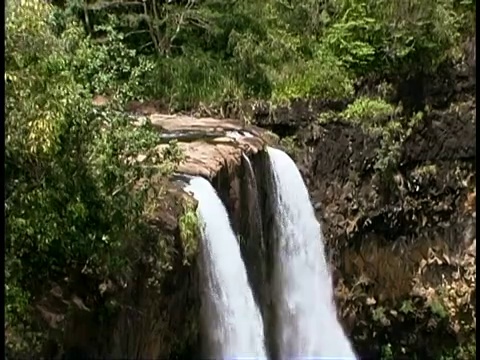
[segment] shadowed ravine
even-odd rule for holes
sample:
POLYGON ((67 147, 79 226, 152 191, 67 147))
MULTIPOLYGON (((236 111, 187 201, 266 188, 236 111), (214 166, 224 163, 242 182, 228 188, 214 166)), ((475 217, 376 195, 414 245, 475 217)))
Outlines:
MULTIPOLYGON (((273 299, 271 312, 275 318, 274 329, 265 328, 267 337, 274 337, 273 349, 265 350, 264 325, 250 285, 238 241, 231 226, 227 211, 212 185, 206 179, 195 177, 186 188, 198 201, 198 213, 202 227, 202 241, 200 258, 202 340, 203 354, 209 358, 266 358, 267 354, 280 359, 306 358, 357 359, 337 318, 333 295, 331 276, 325 254, 322 234, 301 175, 291 158, 279 149, 266 148, 273 173, 274 186, 270 195, 274 205, 274 222, 270 242, 274 260, 271 290, 273 299)), ((251 165, 248 170, 253 173, 251 165)))

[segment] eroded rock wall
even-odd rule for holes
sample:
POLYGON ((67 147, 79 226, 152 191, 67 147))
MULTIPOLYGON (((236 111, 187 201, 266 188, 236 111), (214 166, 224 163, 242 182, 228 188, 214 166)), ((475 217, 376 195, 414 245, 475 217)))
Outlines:
POLYGON ((273 359, 275 351, 274 331, 275 326, 271 303, 274 299, 270 288, 271 272, 273 268, 271 233, 273 224, 272 197, 275 189, 267 151, 260 151, 248 157, 242 157, 241 165, 233 168, 224 167, 212 181, 228 211, 233 228, 238 238, 242 255, 254 296, 263 318, 265 338, 273 359))
MULTIPOLYGON (((321 124, 309 103, 305 103, 305 111, 299 112, 293 108, 282 113, 277 108, 273 124, 261 114, 260 123, 265 120, 269 129, 295 137, 295 146, 284 148, 293 156, 305 179, 327 240, 327 249, 334 265, 336 294, 340 316, 359 353, 366 356, 417 356, 433 359, 456 348, 471 345, 475 332, 475 258, 476 238, 475 181, 476 177, 475 158, 475 102, 471 98, 431 112, 411 130, 410 134, 399 144, 397 165, 387 173, 375 167, 384 152, 380 152, 384 140, 381 135, 374 135, 354 124, 340 121, 321 124), (285 117, 284 126, 278 114, 285 117)), ((328 104, 317 107, 320 112, 328 110, 328 104)), ((455 358, 469 358, 467 354, 457 354, 455 358)))
POLYGON ((299 161, 315 202, 319 203, 318 216, 322 220, 334 263, 338 271, 338 297, 347 326, 351 331, 359 351, 381 351, 370 347, 377 338, 379 344, 396 344, 426 358, 435 358, 439 340, 447 347, 454 347, 463 336, 471 336, 475 312, 473 307, 474 261, 475 209, 469 201, 475 194, 475 155, 474 120, 466 114, 467 120, 445 114, 439 125, 429 121, 419 126, 402 146, 401 166, 387 179, 367 166, 373 161, 376 140, 364 134, 348 139, 348 131, 341 131, 342 125, 333 125, 324 136, 307 145, 315 155, 311 163, 299 161), (458 123, 463 123, 462 136, 454 130, 459 128, 458 123), (459 295, 451 294, 449 290, 459 291, 459 295), (450 128, 446 133, 438 128, 450 128))

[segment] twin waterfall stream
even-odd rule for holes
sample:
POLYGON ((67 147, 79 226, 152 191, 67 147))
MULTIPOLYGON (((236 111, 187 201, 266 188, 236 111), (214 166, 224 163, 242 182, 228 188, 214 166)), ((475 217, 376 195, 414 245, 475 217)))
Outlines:
POLYGON ((231 226, 227 210, 211 184, 201 177, 192 178, 186 188, 198 201, 198 213, 202 228, 202 240, 200 258, 201 299, 202 303, 201 314, 203 357, 211 359, 262 359, 277 358, 282 360, 299 359, 356 359, 356 355, 337 318, 333 295, 332 281, 325 253, 322 232, 314 213, 307 190, 300 173, 292 159, 285 152, 272 148, 267 148, 275 188, 273 192, 273 261, 271 295, 273 300, 271 304, 275 325, 272 331, 273 345, 265 339, 267 328, 249 282, 238 239, 231 226), (274 356, 270 347, 275 347, 274 356))

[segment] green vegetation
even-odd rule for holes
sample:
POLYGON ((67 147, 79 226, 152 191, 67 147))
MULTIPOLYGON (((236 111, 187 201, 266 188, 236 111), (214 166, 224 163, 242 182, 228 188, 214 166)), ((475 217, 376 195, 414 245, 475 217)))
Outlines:
POLYGON ((377 121, 377 119, 387 120, 394 115, 395 111, 394 107, 390 104, 381 99, 370 98, 364 97, 359 97, 342 112, 343 117, 348 120, 360 122, 362 124, 375 124, 377 121))
POLYGON ((55 32, 63 33, 72 15, 82 21, 90 42, 82 47, 80 58, 75 60, 76 73, 92 92, 106 94, 119 91, 131 99, 153 98, 162 100, 166 107, 177 111, 199 106, 216 106, 228 102, 237 102, 247 99, 262 99, 280 103, 303 97, 342 98, 354 95, 354 83, 361 77, 372 77, 397 82, 403 79, 434 72, 440 64, 453 61, 460 56, 461 38, 474 32, 475 1, 471 0, 415 0, 406 2, 399 0, 325 0, 321 1, 269 0, 265 1, 255 0, 242 2, 229 0, 119 2, 110 0, 87 2, 80 0, 63 0, 52 14, 55 32))
POLYGON ((186 201, 183 212, 179 219, 180 237, 182 242, 184 254, 184 258, 183 260, 184 264, 189 264, 192 259, 197 252, 198 246, 199 233, 200 229, 199 227, 200 225, 196 211, 196 205, 186 201))
POLYGON ((285 152, 287 152, 290 156, 294 156, 297 152, 297 140, 296 136, 288 136, 280 139, 279 145, 283 147, 285 152))
MULTIPOLYGON (((288 102, 295 98, 312 97, 335 99, 355 96, 356 81, 366 78, 381 79, 387 87, 397 86, 400 79, 434 72, 441 64, 455 61, 461 54, 462 39, 474 32, 475 4, 474 0, 325 0, 321 1, 267 0, 132 1, 128 2, 68 0, 59 1, 24 0, 7 2, 5 74, 6 98, 5 142, 6 276, 6 321, 7 345, 10 349, 34 351, 41 329, 33 319, 34 305, 57 282, 66 288, 79 279, 95 289, 106 280, 128 275, 132 268, 130 246, 147 232, 146 217, 161 193, 152 195, 152 180, 171 174, 182 155, 173 142, 161 157, 151 151, 160 142, 148 124, 136 128, 121 111, 126 102, 133 100, 158 99, 171 111, 186 110, 201 106, 212 107, 254 99, 263 99, 276 104, 288 102), (95 94, 112 99, 106 107, 94 107, 91 100, 95 94), (139 153, 147 156, 142 162, 136 160, 139 153)), ((390 104, 381 96, 359 98, 344 111, 343 117, 386 133, 384 150, 390 153, 397 141, 400 118, 385 125, 385 120, 396 116, 397 107, 390 104)), ((186 263, 197 249, 194 240, 197 222, 191 208, 186 208, 180 222, 186 263)), ((165 245, 159 258, 167 258, 173 249, 165 245)))
POLYGON ((476 358, 476 340, 474 337, 466 346, 462 346, 454 349, 453 350, 448 352, 441 356, 440 360, 445 360, 468 359, 472 359, 476 358))
POLYGON ((120 79, 128 72, 128 84, 135 83, 144 69, 141 64, 127 64, 129 51, 119 42, 107 46, 93 44, 78 24, 70 21, 61 34, 55 34, 51 21, 55 8, 42 1, 27 0, 20 2, 9 2, 7 8, 6 73, 5 172, 6 176, 5 205, 6 210, 5 273, 7 346, 16 351, 27 350, 32 355, 36 349, 31 345, 40 343, 38 336, 43 333, 32 320, 33 307, 56 282, 68 288, 69 284, 79 278, 97 285, 105 279, 115 279, 129 273, 130 267, 127 250, 132 241, 142 237, 146 225, 144 212, 153 174, 168 175, 177 160, 175 151, 166 152, 160 167, 154 166, 161 160, 151 150, 157 143, 155 132, 147 126, 135 127, 117 108, 114 101, 110 107, 100 110, 91 106, 91 91, 111 83, 118 84, 113 95, 121 99, 130 85, 124 87, 120 79), (141 164, 135 159, 140 152, 147 156, 141 164))
POLYGON ((362 96, 358 98, 346 107, 344 111, 338 113, 331 111, 324 112, 319 115, 318 122, 322 124, 337 121, 342 121, 358 125, 367 133, 377 136, 380 140, 380 145, 376 150, 377 154, 374 169, 387 179, 387 183, 391 181, 397 167, 402 143, 411 133, 412 129, 423 119, 423 112, 418 112, 408 117, 403 112, 401 105, 396 107, 381 98, 371 98, 362 96))

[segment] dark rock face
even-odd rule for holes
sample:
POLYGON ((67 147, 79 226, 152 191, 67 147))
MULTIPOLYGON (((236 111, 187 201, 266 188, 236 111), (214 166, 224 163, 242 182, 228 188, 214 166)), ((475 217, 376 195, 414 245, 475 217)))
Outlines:
POLYGON ((296 159, 312 195, 314 202, 322 204, 324 213, 331 209, 335 201, 340 201, 337 206, 350 207, 350 213, 343 214, 350 216, 357 212, 366 210, 380 212, 384 207, 397 208, 404 212, 411 206, 400 201, 408 194, 418 199, 424 196, 444 196, 448 198, 454 194, 460 196, 459 192, 467 191, 468 186, 474 184, 475 168, 475 106, 471 104, 461 104, 459 112, 452 110, 444 112, 435 111, 420 124, 402 144, 399 165, 390 185, 373 168, 380 139, 365 133, 359 128, 348 124, 332 123, 324 126, 312 125, 306 130, 302 130, 298 133, 302 143, 300 147, 302 155, 296 159), (461 180, 469 183, 462 184, 461 180))
MULTIPOLYGON (((387 175, 375 168, 383 135, 373 135, 350 123, 334 122, 323 125, 307 120, 296 127, 297 146, 294 156, 309 189, 327 240, 327 250, 334 266, 334 279, 339 315, 360 356, 378 358, 388 345, 396 357, 415 355, 433 359, 441 353, 469 343, 474 333, 473 319, 475 315, 475 209, 473 205, 475 197, 475 103, 465 102, 443 110, 434 110, 410 131, 408 136, 400 143, 398 163, 393 173, 387 175), (460 301, 456 291, 462 293, 460 301)), ((269 286, 273 265, 270 256, 273 244, 269 243, 273 221, 271 197, 275 191, 267 154, 260 151, 251 158, 257 181, 255 192, 245 163, 233 172, 221 172, 213 182, 229 211, 233 227, 240 238, 242 253, 255 296, 262 311, 269 348, 275 358, 273 337, 275 327, 274 318, 270 312, 272 301, 269 286), (261 213, 261 227, 256 220, 257 213, 261 213)), ((285 134, 291 134, 294 122, 287 116, 285 134)), ((280 120, 276 125, 268 124, 269 129, 284 126, 280 120)))
MULTIPOLYGON (((459 347, 469 347, 475 334, 475 288, 476 210, 475 206, 476 152, 475 81, 467 69, 461 69, 442 81, 441 76, 427 81, 423 93, 425 102, 433 108, 399 143, 397 164, 389 174, 375 168, 383 140, 382 135, 373 135, 352 124, 338 121, 320 125, 316 120, 320 112, 342 110, 341 105, 313 110, 308 101, 286 109, 254 113, 253 123, 267 127, 281 136, 296 136, 296 148, 291 153, 303 175, 323 229, 334 268, 334 278, 339 314, 360 355, 377 358, 388 348, 396 358, 416 356, 420 358, 434 359, 459 347)), ((455 353, 454 358, 467 359, 472 355, 455 353)))
POLYGON ((474 159, 476 152, 476 114, 475 116, 476 104, 472 100, 464 103, 454 104, 449 109, 442 111, 438 110, 434 110, 420 126, 415 129, 413 134, 407 140, 404 145, 402 160, 404 164, 419 163, 431 161, 439 161, 470 160, 474 159))
POLYGON ((343 111, 353 99, 336 100, 332 101, 330 100, 314 99, 312 100, 297 100, 284 107, 271 108, 268 104, 260 102, 253 106, 253 119, 254 124, 272 131, 280 137, 290 136, 296 133, 299 127, 305 126, 315 121, 320 113, 327 111, 343 111))
POLYGON ((247 163, 247 158, 243 158, 238 167, 224 167, 212 181, 222 201, 225 205, 229 214, 232 227, 238 239, 242 256, 246 266, 247 274, 257 305, 261 312, 264 324, 264 333, 269 345, 273 344, 272 330, 274 327, 270 304, 272 300, 269 286, 270 272, 272 268, 270 246, 269 242, 272 219, 270 208, 270 196, 273 186, 272 177, 270 173, 269 160, 266 152, 260 151, 254 155, 250 156, 247 163))

